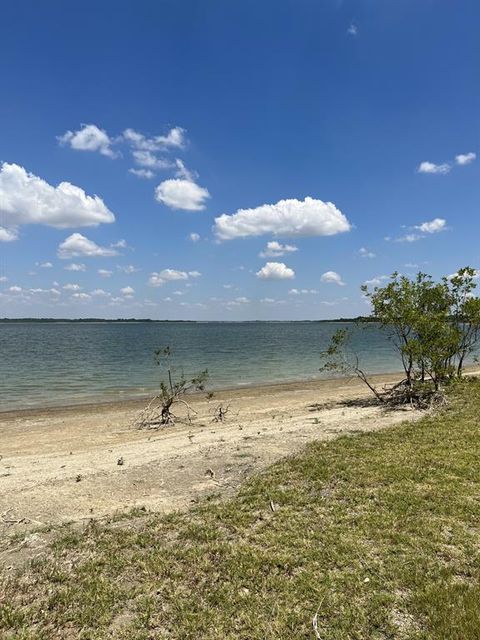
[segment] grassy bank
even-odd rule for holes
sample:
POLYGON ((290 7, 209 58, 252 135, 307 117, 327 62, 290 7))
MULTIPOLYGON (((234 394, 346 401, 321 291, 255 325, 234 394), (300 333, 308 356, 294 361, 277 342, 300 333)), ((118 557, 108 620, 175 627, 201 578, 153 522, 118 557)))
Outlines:
POLYGON ((140 515, 108 524, 91 524, 82 532, 67 528, 60 531, 47 555, 17 573, 5 571, 0 583, 0 638, 22 640, 109 638, 118 640, 177 639, 255 640, 276 639, 402 639, 467 640, 480 638, 480 382, 474 379, 457 387, 445 412, 378 433, 363 434, 308 446, 302 455, 282 462, 250 481, 235 499, 219 504, 215 498, 187 513, 168 516, 140 515))

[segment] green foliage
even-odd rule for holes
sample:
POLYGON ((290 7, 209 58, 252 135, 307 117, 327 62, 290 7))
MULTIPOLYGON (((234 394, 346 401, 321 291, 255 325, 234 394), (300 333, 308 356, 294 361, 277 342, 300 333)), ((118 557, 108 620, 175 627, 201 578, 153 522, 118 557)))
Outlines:
POLYGON ((349 347, 350 335, 349 330, 341 329, 334 334, 328 347, 320 354, 324 363, 320 370, 337 372, 343 375, 355 375, 365 382, 378 399, 396 404, 407 402, 423 407, 442 399, 438 393, 441 384, 456 377, 461 377, 465 359, 474 352, 480 337, 480 298, 474 297, 476 270, 465 266, 453 276, 443 278, 437 283, 428 274, 420 273, 413 279, 393 272, 389 283, 382 287, 376 287, 370 291, 366 286, 362 287, 363 294, 371 301, 372 315, 388 333, 399 354, 405 374, 405 381, 381 394, 370 384, 366 375, 359 366, 358 355, 349 347))
POLYGON ((445 277, 439 282, 435 282, 428 274, 420 273, 412 279, 397 273, 393 274, 389 283, 383 287, 376 287, 370 292, 365 285, 362 289, 372 306, 372 315, 376 317, 383 327, 388 329, 401 358, 407 381, 410 384, 419 379, 423 382, 427 376, 432 380, 437 389, 442 382, 457 376, 461 376, 465 357, 472 353, 480 336, 480 299, 473 296, 476 273, 474 269, 466 267, 461 269, 452 278, 445 277))

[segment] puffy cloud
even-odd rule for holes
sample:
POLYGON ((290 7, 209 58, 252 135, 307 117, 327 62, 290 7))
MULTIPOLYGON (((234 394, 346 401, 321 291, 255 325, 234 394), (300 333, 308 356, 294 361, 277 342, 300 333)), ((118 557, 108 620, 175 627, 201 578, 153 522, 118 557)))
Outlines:
POLYGON ((311 236, 326 236, 333 235, 350 230, 351 226, 349 222, 342 212, 337 209, 333 203, 317 200, 307 196, 304 201, 293 199, 281 200, 275 204, 267 204, 251 209, 240 209, 234 214, 230 215, 224 214, 215 219, 214 232, 219 240, 229 240, 237 238, 270 234, 278 237, 311 236))
POLYGON ((93 124, 82 124, 78 131, 68 131, 63 135, 57 138, 60 144, 64 145, 68 144, 73 150, 89 151, 94 152, 96 151, 104 155, 114 159, 117 155, 112 149, 113 140, 108 135, 105 130, 101 129, 93 124))
POLYGON ((258 255, 261 257, 280 257, 288 253, 296 252, 299 249, 295 246, 287 244, 283 245, 277 241, 268 241, 266 248, 258 255))
MULTIPOLYGON (((142 167, 146 167, 152 175, 152 176, 143 174, 141 177, 153 177, 153 175, 152 169, 162 170, 174 167, 171 161, 163 158, 159 158, 150 151, 146 150, 135 150, 131 152, 136 163, 142 167)), ((132 174, 136 170, 131 170, 132 174)), ((136 175, 139 175, 137 170, 136 175)))
POLYGON ((76 284, 69 284, 71 283, 64 285, 62 288, 67 291, 78 291, 82 289, 82 288, 80 285, 76 284))
MULTIPOLYGON (((18 232, 16 228, 12 228, 8 229, 3 227, 0 227, 0 242, 10 242, 15 241, 18 237, 18 232)), ((0 209, 1 211, 1 206, 0 209)))
POLYGON ((110 293, 105 291, 105 290, 98 288, 92 291, 91 290, 91 295, 97 297, 110 297, 111 295, 110 293))
POLYGON ((166 136, 157 136, 155 139, 158 144, 168 147, 183 148, 185 145, 185 130, 178 126, 171 129, 166 136))
POLYGON ((16 239, 18 226, 29 224, 40 224, 62 229, 72 227, 97 226, 102 223, 109 223, 114 222, 115 216, 98 196, 89 196, 80 188, 68 182, 63 182, 55 187, 16 164, 3 163, 0 172, 0 214, 5 225, 4 233, 0 227, 0 240, 4 236, 3 241, 16 239))
POLYGON ((86 270, 86 265, 81 263, 69 263, 71 264, 64 266, 65 270, 75 272, 85 272, 86 270))
POLYGON ((441 218, 436 218, 431 221, 421 223, 420 225, 416 225, 415 228, 425 233, 429 233, 430 234, 439 232, 445 230, 446 224, 446 220, 441 218))
POLYGON ((476 158, 476 153, 472 152, 470 152, 466 154, 460 154, 455 157, 456 164, 461 166, 469 164, 475 160, 476 158))
POLYGON ((113 273, 113 271, 111 270, 103 269, 99 269, 97 272, 100 276, 105 278, 110 277, 113 273))
POLYGON ((193 232, 189 234, 189 240, 195 243, 199 241, 200 239, 200 235, 197 233, 193 232))
POLYGON ((130 168, 128 172, 140 178, 147 179, 152 179, 155 175, 153 171, 149 169, 145 169, 141 168, 141 169, 130 168))
MULTIPOLYGON (((412 232, 408 233, 400 237, 394 239, 395 242, 402 242, 413 243, 425 237, 425 234, 434 234, 446 230, 446 220, 441 218, 436 218, 432 220, 424 222, 418 225, 414 225, 413 229, 420 231, 422 233, 412 232)), ((386 238, 389 240, 392 238, 386 238)))
POLYGON ((451 169, 451 165, 447 163, 437 164, 428 161, 424 161, 420 163, 417 169, 417 173, 436 174, 447 174, 451 169))
POLYGON ((366 248, 365 247, 361 247, 358 253, 359 253, 360 257, 365 258, 375 258, 376 256, 376 254, 370 251, 366 248))
POLYGON ((376 276, 373 278, 365 281, 363 284, 367 286, 373 286, 371 287, 379 286, 384 282, 388 280, 389 280, 389 276, 385 275, 379 275, 381 276, 376 276))
POLYGON ((80 300, 84 301, 92 299, 91 298, 90 294, 85 293, 81 292, 83 293, 73 293, 71 297, 76 300, 80 300))
POLYGON ((123 294, 122 295, 128 296, 132 296, 135 292, 135 291, 131 286, 127 286, 123 288, 119 291, 123 294))
POLYGON ((347 30, 347 33, 352 36, 356 36, 358 33, 358 27, 353 23, 351 23, 347 30))
POLYGON ((166 148, 182 148, 186 145, 185 129, 177 126, 171 129, 165 136, 156 136, 149 138, 131 128, 126 129, 123 133, 123 138, 133 147, 140 150, 157 151, 166 148))
MULTIPOLYGON (((201 273, 197 271, 189 271, 189 272, 172 269, 164 269, 159 272, 151 272, 148 283, 152 286, 161 286, 167 282, 174 281, 187 280, 190 278, 196 278, 201 276, 201 273)), ((182 295, 182 292, 174 292, 175 294, 182 295)))
POLYGON ((160 151, 167 151, 175 148, 180 150, 186 145, 185 130, 179 127, 173 127, 166 135, 162 136, 147 137, 145 135, 130 128, 123 131, 123 140, 129 144, 132 150, 132 155, 136 164, 144 169, 130 169, 130 172, 138 177, 150 179, 154 176, 154 170, 172 169, 176 166, 170 159, 156 156, 156 153, 160 151))
POLYGON ((261 279, 291 279, 295 277, 295 273, 294 270, 288 267, 284 263, 276 262, 267 262, 257 273, 256 271, 256 276, 261 279))
POLYGON ((188 274, 185 272, 173 269, 168 268, 161 271, 159 274, 161 278, 167 281, 184 280, 188 279, 188 274))
POLYGON ((177 209, 189 211, 199 211, 205 209, 205 202, 210 196, 209 191, 189 179, 173 178, 164 181, 158 185, 155 191, 155 196, 156 200, 173 209, 177 209))
POLYGON ((341 277, 337 272, 333 271, 326 271, 320 278, 321 282, 326 283, 335 284, 340 286, 344 286, 345 284, 341 277))
POLYGON ((93 257, 105 257, 114 256, 118 254, 116 250, 112 248, 103 247, 98 245, 93 241, 78 233, 74 233, 67 238, 58 246, 58 254, 59 258, 66 259, 80 256, 93 257))
POLYGON ((38 263, 38 266, 41 268, 53 268, 53 264, 50 262, 44 262, 42 263, 38 263))

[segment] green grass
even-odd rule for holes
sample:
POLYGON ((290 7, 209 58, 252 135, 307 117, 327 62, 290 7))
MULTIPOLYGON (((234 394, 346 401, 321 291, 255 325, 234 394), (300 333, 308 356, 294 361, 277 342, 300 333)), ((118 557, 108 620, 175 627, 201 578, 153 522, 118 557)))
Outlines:
POLYGON ((470 640, 480 638, 480 381, 472 381, 456 386, 447 409, 440 414, 377 433, 357 435, 308 446, 301 455, 282 461, 248 482, 236 498, 223 503, 214 499, 187 513, 162 516, 145 514, 106 525, 92 524, 84 532, 60 531, 46 557, 0 581, 0 637, 5 640, 84 639, 146 640, 151 639, 216 639, 220 640, 315 639, 312 619, 317 611, 318 636, 324 640, 363 639, 470 640))

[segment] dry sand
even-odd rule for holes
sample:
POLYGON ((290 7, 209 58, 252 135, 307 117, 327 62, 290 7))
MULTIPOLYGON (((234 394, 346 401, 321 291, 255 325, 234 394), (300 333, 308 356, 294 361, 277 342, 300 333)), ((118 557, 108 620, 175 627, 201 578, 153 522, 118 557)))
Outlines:
MULTIPOLYGON (((330 380, 259 387, 217 393, 211 402, 200 396, 191 396, 191 404, 198 413, 191 424, 179 424, 158 430, 138 430, 132 426, 144 402, 86 405, 73 407, 0 413, 0 537, 15 532, 26 532, 43 525, 100 518, 136 507, 165 512, 186 508, 207 494, 218 493, 228 495, 234 492, 244 479, 282 457, 296 452, 309 441, 333 438, 341 434, 385 428, 406 419, 415 419, 420 414, 409 410, 385 411, 368 403, 349 401, 369 398, 364 386, 356 380, 330 380), (224 424, 212 422, 213 410, 220 402, 230 404, 230 411, 224 424)), ((394 381, 399 376, 377 376, 377 383, 394 381)))

